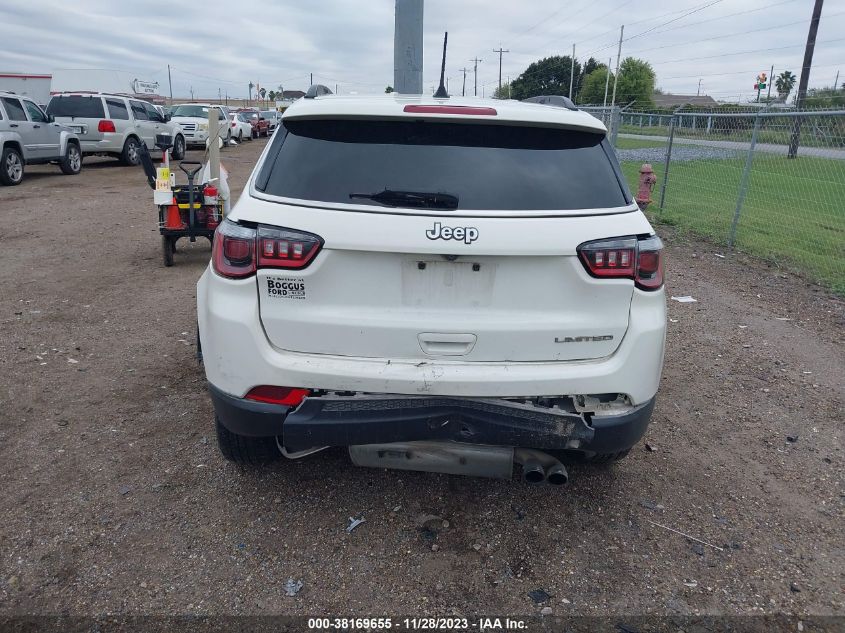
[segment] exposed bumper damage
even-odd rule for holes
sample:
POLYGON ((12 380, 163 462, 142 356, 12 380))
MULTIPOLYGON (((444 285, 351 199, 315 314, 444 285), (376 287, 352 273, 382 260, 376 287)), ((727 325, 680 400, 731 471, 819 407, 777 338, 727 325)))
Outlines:
POLYGON ((284 406, 260 403, 233 397, 209 385, 216 413, 222 424, 235 434, 255 437, 276 436, 287 451, 296 452, 323 446, 345 446, 399 442, 438 441, 557 450, 572 450, 590 453, 609 453, 628 449, 641 438, 647 427, 654 404, 654 399, 635 407, 626 407, 617 415, 601 415, 492 398, 464 398, 433 396, 403 396, 360 394, 348 395, 330 394, 307 398, 294 411, 284 406))

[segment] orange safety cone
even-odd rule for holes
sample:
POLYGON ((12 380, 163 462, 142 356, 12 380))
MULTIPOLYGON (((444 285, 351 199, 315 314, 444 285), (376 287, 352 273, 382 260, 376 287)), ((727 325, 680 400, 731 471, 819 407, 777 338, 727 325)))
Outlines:
POLYGON ((168 206, 165 221, 165 229, 180 230, 186 228, 186 225, 182 221, 179 208, 174 196, 172 204, 168 206))

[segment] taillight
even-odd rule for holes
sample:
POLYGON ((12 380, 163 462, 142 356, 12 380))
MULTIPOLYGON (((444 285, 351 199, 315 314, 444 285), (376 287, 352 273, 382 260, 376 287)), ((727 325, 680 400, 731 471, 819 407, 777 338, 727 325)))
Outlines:
POLYGON ((243 227, 229 221, 225 221, 218 226, 214 236, 212 252, 212 262, 214 270, 222 276, 230 278, 242 278, 254 274, 256 270, 256 265, 254 253, 256 236, 256 229, 243 227))
POLYGON ((310 393, 308 389, 263 385, 253 388, 245 397, 246 399, 269 404, 277 404, 292 407, 298 406, 310 393))
POLYGON ((231 122, 230 127, 234 128, 235 126, 236 128, 236 124, 235 122, 231 122))
POLYGON ((100 120, 98 124, 98 131, 101 133, 116 133, 116 128, 114 122, 110 120, 100 120))
POLYGON ((214 270, 222 276, 232 278, 243 278, 251 275, 261 268, 303 269, 315 258, 323 244, 323 240, 317 235, 288 229, 260 226, 256 229, 241 226, 229 221, 223 221, 215 232, 212 260, 214 270))
POLYGON ((284 229, 279 229, 261 226, 258 231, 258 268, 290 268, 297 269, 306 267, 321 248, 323 242, 321 238, 312 234, 284 229))
POLYGON ((587 242, 580 245, 577 251, 588 273, 597 278, 626 278, 633 279, 638 287, 645 290, 655 290, 663 285, 662 241, 656 235, 645 238, 627 237, 587 242))

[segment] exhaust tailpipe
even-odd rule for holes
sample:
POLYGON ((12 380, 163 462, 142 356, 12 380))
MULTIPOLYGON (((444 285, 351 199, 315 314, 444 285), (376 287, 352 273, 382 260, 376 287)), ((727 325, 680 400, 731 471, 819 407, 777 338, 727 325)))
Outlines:
POLYGON ((552 485, 562 485, 567 483, 569 478, 568 473, 565 467, 562 463, 558 462, 546 471, 546 481, 552 485))
POLYGON ((544 468, 537 460, 531 459, 522 464, 523 478, 527 483, 536 484, 542 483, 546 479, 546 474, 544 468))

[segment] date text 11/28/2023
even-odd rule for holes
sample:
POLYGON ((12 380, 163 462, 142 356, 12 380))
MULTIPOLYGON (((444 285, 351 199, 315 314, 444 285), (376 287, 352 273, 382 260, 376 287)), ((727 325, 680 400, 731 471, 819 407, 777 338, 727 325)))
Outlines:
POLYGON ((318 632, 363 630, 368 631, 388 630, 401 631, 463 631, 467 630, 488 631, 512 631, 527 630, 529 624, 523 619, 503 617, 482 617, 475 620, 458 617, 415 617, 393 618, 385 617, 365 618, 338 618, 324 617, 322 618, 308 618, 307 623, 308 630, 318 632))

